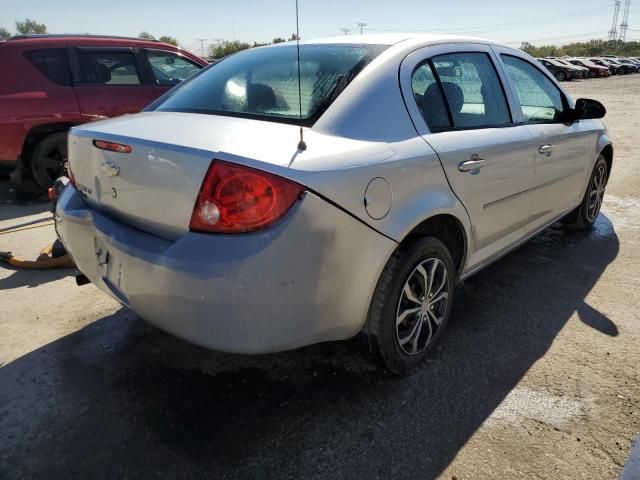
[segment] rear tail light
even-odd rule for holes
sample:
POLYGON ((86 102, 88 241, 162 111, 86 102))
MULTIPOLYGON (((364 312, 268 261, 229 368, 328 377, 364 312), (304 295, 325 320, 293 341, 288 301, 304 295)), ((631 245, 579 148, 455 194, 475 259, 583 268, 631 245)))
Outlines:
POLYGON ((279 220, 292 206, 304 190, 300 185, 275 175, 251 168, 221 161, 214 160, 206 175, 196 201, 190 222, 190 229, 194 231, 224 233, 240 233, 254 231, 265 228, 279 220))

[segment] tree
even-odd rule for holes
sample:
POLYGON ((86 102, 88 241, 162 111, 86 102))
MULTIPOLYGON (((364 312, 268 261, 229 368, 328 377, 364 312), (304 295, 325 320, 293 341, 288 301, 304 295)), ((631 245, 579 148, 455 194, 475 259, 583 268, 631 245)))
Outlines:
POLYGON ((170 45, 178 46, 178 40, 174 37, 173 37, 166 35, 162 35, 164 36, 160 36, 158 40, 165 43, 172 44, 170 45))
POLYGON ((273 39, 272 42, 274 44, 286 42, 287 40, 281 37, 277 37, 273 39))
POLYGON ((11 37, 11 33, 6 29, 2 27, 0 27, 0 40, 5 40, 11 37))
POLYGON ((139 33, 138 38, 144 39, 147 40, 155 40, 155 37, 150 33, 146 31, 142 31, 144 32, 139 33))
POLYGON ((291 41, 300 40, 300 39, 296 33, 292 33, 291 38, 290 36, 289 41, 291 41))
POLYGON ((238 52, 256 46, 246 42, 241 42, 237 40, 231 42, 227 41, 221 42, 215 45, 209 45, 209 56, 215 58, 221 58, 238 52))
POLYGON ((47 34, 47 28, 45 24, 39 24, 34 20, 27 18, 23 21, 15 21, 16 29, 18 33, 23 35, 34 34, 47 34))

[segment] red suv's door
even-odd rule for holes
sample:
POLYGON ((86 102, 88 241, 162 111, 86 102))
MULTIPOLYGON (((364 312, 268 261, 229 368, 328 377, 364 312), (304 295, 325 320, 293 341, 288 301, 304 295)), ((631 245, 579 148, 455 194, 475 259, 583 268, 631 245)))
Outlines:
POLYGON ((80 108, 82 118, 85 122, 107 117, 113 117, 128 113, 137 113, 157 97, 157 93, 150 82, 145 82, 142 67, 132 48, 128 47, 70 47, 72 61, 74 65, 74 88, 80 108))

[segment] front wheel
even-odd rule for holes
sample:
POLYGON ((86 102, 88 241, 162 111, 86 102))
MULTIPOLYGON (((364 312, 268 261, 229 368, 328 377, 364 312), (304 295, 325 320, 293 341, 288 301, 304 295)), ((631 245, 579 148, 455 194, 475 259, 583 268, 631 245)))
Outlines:
POLYGON ((363 335, 367 352, 394 373, 404 373, 422 362, 441 336, 450 315, 453 298, 456 273, 451 255, 446 247, 438 238, 426 237, 407 247, 399 247, 385 267, 376 287, 363 335))
POLYGON ((67 132, 60 132, 51 134, 42 139, 36 146, 31 157, 29 167, 33 179, 40 189, 45 191, 52 186, 56 179, 64 174, 66 170, 67 154, 67 132))
POLYGON ((565 72, 558 72, 555 74, 555 78, 559 81, 563 81, 567 78, 566 77, 564 73, 565 72))
POLYGON ((588 185, 581 204, 565 218, 564 222, 575 228, 582 230, 587 230, 591 229, 599 214, 602 205, 608 179, 608 169, 606 161, 604 157, 600 155, 595 165, 588 185))

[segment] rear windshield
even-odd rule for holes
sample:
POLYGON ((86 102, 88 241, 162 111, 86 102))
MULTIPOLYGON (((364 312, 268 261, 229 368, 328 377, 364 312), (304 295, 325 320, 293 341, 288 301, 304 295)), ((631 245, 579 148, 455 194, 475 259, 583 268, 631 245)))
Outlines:
POLYGON ((295 45, 250 49, 224 59, 186 82, 150 106, 148 110, 210 114, 252 118, 289 123, 313 124, 362 69, 387 47, 371 45, 323 44, 321 45, 300 45, 300 61, 301 95, 299 95, 297 53, 295 45))

